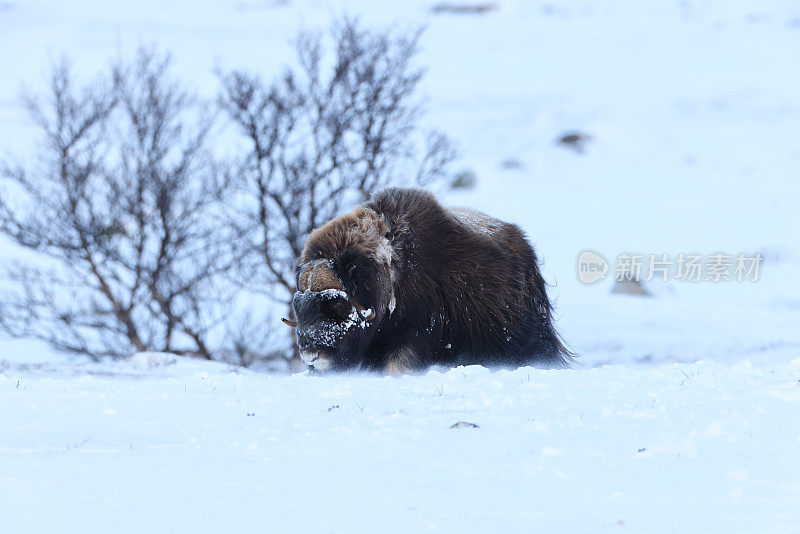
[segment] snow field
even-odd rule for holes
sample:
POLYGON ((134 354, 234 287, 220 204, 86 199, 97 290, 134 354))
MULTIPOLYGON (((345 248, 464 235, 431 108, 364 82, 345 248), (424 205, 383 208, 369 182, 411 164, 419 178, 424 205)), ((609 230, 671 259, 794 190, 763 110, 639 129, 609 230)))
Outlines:
POLYGON ((68 377, 69 371, 16 376, 13 371, 0 374, 0 506, 5 531, 105 532, 111 524, 115 531, 279 532, 416 531, 594 532, 621 527, 633 532, 790 532, 798 530, 800 491, 800 359, 759 368, 747 361, 731 366, 711 361, 635 368, 611 366, 588 370, 548 371, 529 368, 494 372, 476 366, 398 378, 367 376, 326 377, 303 375, 276 377, 230 370, 220 364, 176 363, 156 358, 149 366, 84 367, 85 376, 68 377), (475 423, 479 428, 450 428, 457 422, 475 423))

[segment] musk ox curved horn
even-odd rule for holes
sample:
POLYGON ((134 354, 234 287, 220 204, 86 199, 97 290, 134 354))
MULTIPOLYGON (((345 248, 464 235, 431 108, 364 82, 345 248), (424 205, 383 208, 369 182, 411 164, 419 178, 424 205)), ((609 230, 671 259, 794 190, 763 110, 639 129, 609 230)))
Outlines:
POLYGON ((374 319, 376 315, 375 309, 367 309, 362 305, 358 301, 351 297, 350 300, 353 305, 356 309, 360 317, 368 321, 374 319))
POLYGON ((283 318, 281 319, 283 323, 291 327, 296 327, 297 325, 297 323, 293 321, 289 320, 285 318, 283 318))

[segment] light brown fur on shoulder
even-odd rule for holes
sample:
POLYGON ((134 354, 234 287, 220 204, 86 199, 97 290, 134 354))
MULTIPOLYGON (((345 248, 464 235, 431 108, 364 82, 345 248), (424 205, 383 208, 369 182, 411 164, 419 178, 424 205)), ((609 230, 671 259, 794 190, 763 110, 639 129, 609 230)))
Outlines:
POLYGON ((326 256, 333 252, 350 249, 373 258, 378 263, 390 266, 392 259, 392 248, 386 236, 388 227, 382 217, 370 208, 359 206, 353 211, 335 218, 315 230, 310 234, 302 253, 300 263, 304 264, 309 261, 326 256))

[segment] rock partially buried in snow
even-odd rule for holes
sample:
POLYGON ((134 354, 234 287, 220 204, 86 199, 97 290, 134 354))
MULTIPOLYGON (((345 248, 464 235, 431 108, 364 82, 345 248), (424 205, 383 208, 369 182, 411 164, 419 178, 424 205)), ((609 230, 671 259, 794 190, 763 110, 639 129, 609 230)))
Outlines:
POLYGON ((638 296, 651 297, 652 295, 643 285, 639 280, 633 279, 617 279, 611 290, 611 293, 616 294, 638 296))
POLYGON ((475 15, 482 15, 498 9, 497 4, 493 2, 477 3, 444 2, 434 5, 430 10, 435 14, 475 15))
POLYGON ((570 149, 579 154, 585 153, 586 144, 593 139, 591 136, 579 131, 570 131, 568 132, 564 132, 559 138, 557 142, 560 145, 570 149))
POLYGON ((453 178, 451 185, 451 189, 472 189, 476 186, 477 182, 477 175, 473 171, 469 170, 465 170, 456 174, 453 178))
POLYGON ((459 421, 461 422, 457 422, 450 426, 450 428, 454 429, 469 428, 480 428, 478 425, 473 423, 464 421, 459 421))

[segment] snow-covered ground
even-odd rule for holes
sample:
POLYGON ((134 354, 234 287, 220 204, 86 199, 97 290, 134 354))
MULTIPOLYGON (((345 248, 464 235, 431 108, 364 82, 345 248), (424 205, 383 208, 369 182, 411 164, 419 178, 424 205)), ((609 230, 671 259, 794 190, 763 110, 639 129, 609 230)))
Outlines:
POLYGON ((750 361, 732 365, 711 361, 640 368, 616 365, 587 370, 547 371, 528 368, 493 372, 477 366, 404 377, 272 377, 249 372, 233 372, 221 365, 174 361, 158 355, 138 355, 131 363, 84 367, 78 372, 32 369, 0 375, 0 515, 3 532, 415 532, 598 532, 609 530, 644 532, 797 532, 800 497, 800 357, 791 363, 755 366, 750 361))
POLYGON ((146 0, 125 6, 93 0, 58 2, 9 0, 0 3, 0 148, 16 155, 31 150, 33 130, 17 102, 21 83, 37 88, 51 59, 63 52, 73 57, 79 74, 89 76, 118 52, 149 41, 173 52, 178 72, 211 98, 218 88, 213 68, 243 66, 269 75, 290 58, 289 38, 299 29, 317 28, 343 13, 361 14, 365 24, 427 24, 420 61, 427 66, 428 122, 449 134, 462 148, 456 170, 471 169, 478 177, 477 189, 441 194, 447 204, 471 206, 522 225, 537 246, 557 304, 559 329, 581 359, 568 371, 456 369, 400 378, 273 376, 211 364, 143 354, 128 362, 98 364, 64 359, 31 342, 0 342, 0 531, 322 531, 555 531, 800 532, 800 90, 800 7, 793 1, 693 0, 658 2, 497 0, 497 9, 482 15, 434 15, 429 1, 388 2, 299 0, 218 2, 146 0), (611 295, 614 260, 619 253, 668 254, 720 252, 764 256, 757 283, 658 283, 651 298, 611 295), (609 279, 587 287, 576 276, 576 257, 585 248, 598 251, 613 263, 609 279), (556 138, 575 129, 591 136, 582 155, 555 143, 556 138), (449 428, 462 420, 480 428, 449 428))

